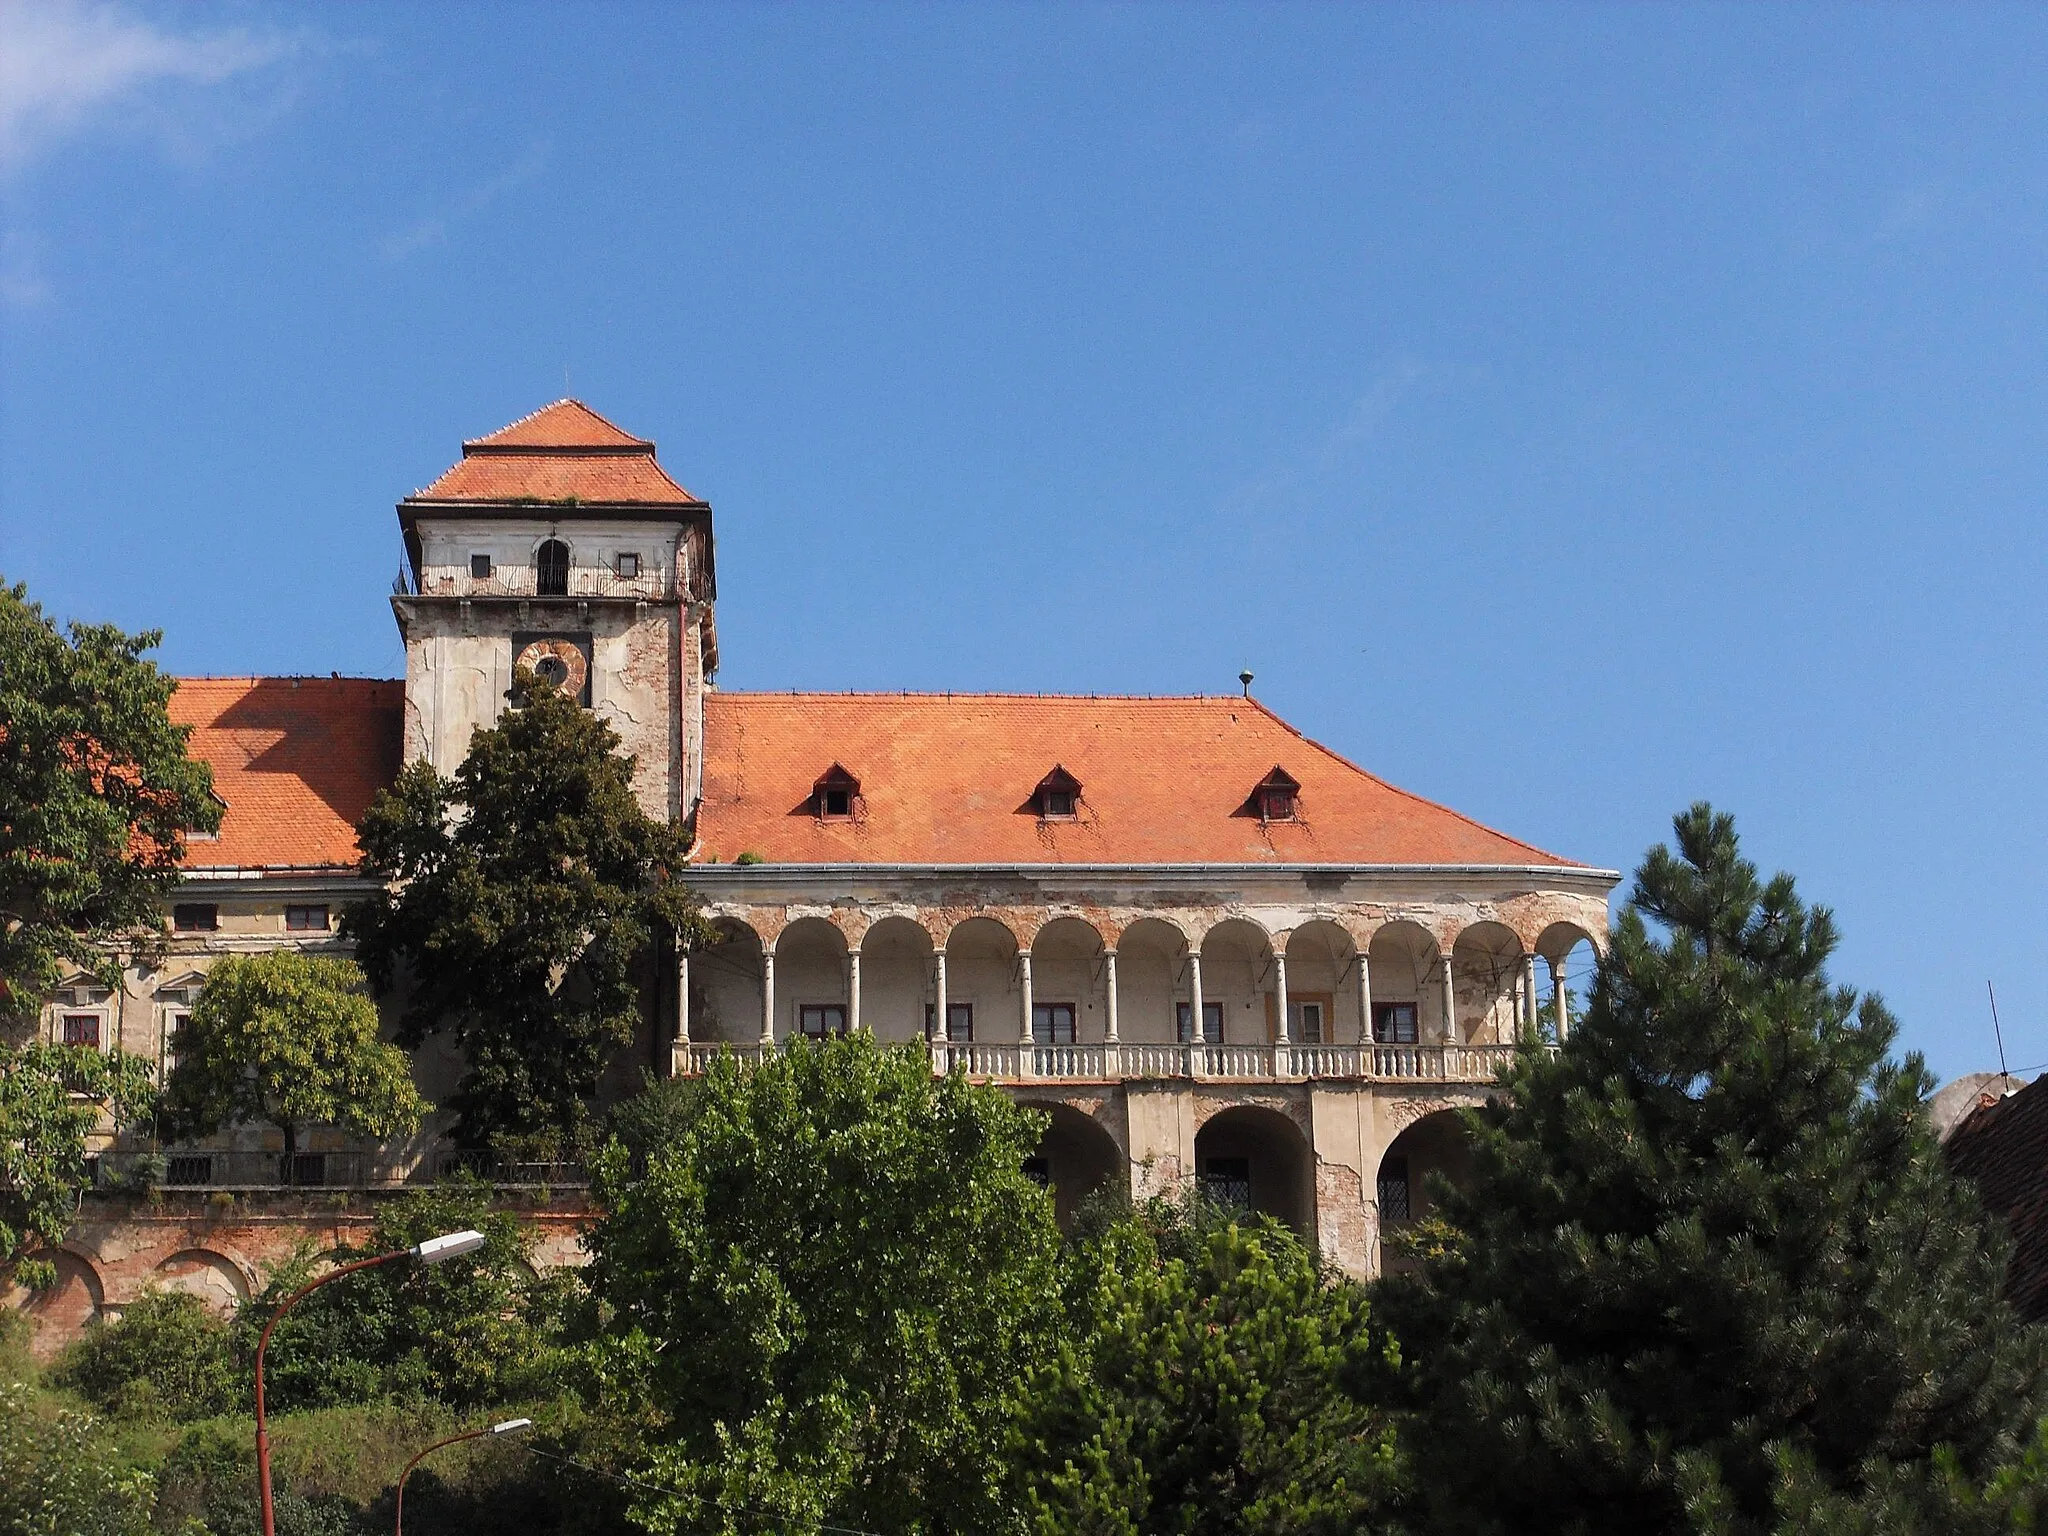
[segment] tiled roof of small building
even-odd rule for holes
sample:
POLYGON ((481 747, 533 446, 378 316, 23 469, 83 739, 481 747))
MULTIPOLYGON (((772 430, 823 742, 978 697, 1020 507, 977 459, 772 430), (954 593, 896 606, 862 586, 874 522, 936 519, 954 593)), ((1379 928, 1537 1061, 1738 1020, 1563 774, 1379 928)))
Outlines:
POLYGON ((463 458, 430 485, 406 498, 407 502, 558 503, 576 502, 636 506, 700 506, 700 500, 670 478, 657 464, 653 442, 633 437, 582 403, 565 398, 487 436, 463 443, 463 458))
POLYGON ((401 761, 404 684, 397 681, 326 678, 211 678, 181 680, 168 709, 173 722, 193 726, 189 752, 212 767, 214 792, 227 804, 218 838, 188 842, 185 866, 293 868, 354 865, 359 856, 354 829, 376 792, 393 782, 401 761))
POLYGON ((791 863, 1022 864, 1410 864, 1572 867, 1565 860, 1392 786, 1297 732, 1257 702, 1239 697, 1094 697, 969 694, 757 694, 714 691, 706 696, 706 764, 697 836, 705 854, 729 861, 744 853, 791 863), (815 814, 818 777, 837 761, 861 786, 852 817, 832 820, 815 814), (1295 820, 1262 822, 1252 793, 1276 766, 1300 782, 1295 820), (1033 792, 1056 763, 1082 785, 1072 820, 1040 819, 1033 792))
POLYGON ((1942 1148, 1951 1168, 1975 1183, 1986 1207, 2007 1221, 2014 1245, 2006 1276, 2006 1294, 2021 1316, 2032 1323, 2048 1320, 2048 1075, 2020 1090, 1980 1107, 1957 1124, 1942 1148))

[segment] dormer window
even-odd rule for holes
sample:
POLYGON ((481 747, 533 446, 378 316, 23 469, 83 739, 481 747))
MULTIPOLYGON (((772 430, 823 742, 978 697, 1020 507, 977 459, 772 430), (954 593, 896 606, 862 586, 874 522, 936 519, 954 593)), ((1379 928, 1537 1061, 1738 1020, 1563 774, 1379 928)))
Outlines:
POLYGON ((569 554, 567 545, 555 538, 541 542, 536 552, 536 591, 539 596, 566 596, 568 592, 569 554))
POLYGON ((1041 820, 1071 820, 1076 818, 1081 790, 1081 783, 1057 763, 1034 790, 1033 807, 1041 820))
POLYGON ((850 820, 861 788, 859 781, 841 765, 835 762, 813 785, 813 814, 824 820, 850 820))
POLYGON ((1254 790, 1253 800, 1260 819, 1266 822, 1296 820, 1300 784, 1282 768, 1276 765, 1254 790))

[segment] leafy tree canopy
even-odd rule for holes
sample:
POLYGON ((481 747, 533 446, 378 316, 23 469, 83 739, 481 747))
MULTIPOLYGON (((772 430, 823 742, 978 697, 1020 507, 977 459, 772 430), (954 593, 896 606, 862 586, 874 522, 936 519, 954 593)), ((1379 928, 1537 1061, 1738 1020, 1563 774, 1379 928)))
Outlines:
POLYGON ((1934 1504, 2014 1459, 2040 1408, 2041 1350, 1999 1298, 2003 1255, 1970 1191, 1945 1172, 1922 1108, 1930 1082, 1917 1058, 1891 1059, 1896 1024, 1877 998, 1830 985, 1825 966, 1837 940, 1830 913, 1805 906, 1783 873, 1766 882, 1740 854, 1732 820, 1700 804, 1676 819, 1677 847, 1648 854, 1571 1044, 1553 1059, 1532 1053, 1506 1075, 1502 1099, 1470 1120, 1474 1173, 1467 1189, 1441 1191, 1445 1224, 1414 1245, 1416 1271, 1384 1282, 1386 1316, 1411 1357, 1418 1487, 1445 1532, 1814 1530, 1823 1503, 1855 1530, 1880 1505, 1934 1504))
POLYGON ((72 624, 67 638, 19 586, 0 585, 0 1020, 30 1020, 69 969, 86 972, 110 989, 119 987, 124 960, 160 944, 163 902, 173 886, 186 830, 216 831, 222 810, 210 791, 210 770, 187 756, 188 729, 171 724, 166 705, 177 684, 142 655, 160 643, 160 631, 129 635, 112 626, 72 624))
POLYGON ((249 1120, 275 1124, 284 1131, 287 1150, 296 1149, 299 1128, 326 1124, 380 1140, 412 1133, 430 1108, 415 1090, 406 1052, 378 1039, 379 1019, 360 970, 349 961, 282 950, 221 959, 208 974, 199 998, 171 1045, 176 1059, 165 1093, 166 1128, 174 1135, 197 1137, 249 1120))
MULTIPOLYGON (((61 1242, 71 1222, 79 1192, 88 1182, 87 1140, 110 1116, 118 1126, 145 1118, 156 1094, 148 1064, 120 1052, 106 1054, 95 1048, 35 1042, 18 1048, 0 1044, 0 1264, 18 1258, 38 1243, 49 1248, 61 1242)), ((39 1259, 27 1258, 18 1273, 24 1280, 45 1281, 54 1278, 39 1259)))
POLYGON ((648 1496, 639 1515, 655 1531, 816 1532, 829 1525, 904 1532, 997 1532, 1017 1524, 1004 1436, 1023 1380, 1051 1357, 1060 1250, 1049 1197, 1021 1171, 1043 1128, 1039 1117, 959 1075, 934 1081, 922 1050, 886 1050, 858 1036, 792 1051, 744 1071, 729 1056, 714 1063, 673 1138, 648 1150, 643 1179, 622 1144, 607 1151, 600 1173, 601 1218, 589 1236, 591 1286, 610 1326, 601 1352, 610 1396, 649 1405, 644 1479, 678 1490, 673 1497, 648 1496))
POLYGON ((633 1039, 646 963, 660 938, 696 944, 706 932, 688 892, 670 876, 683 865, 683 840, 677 829, 644 813, 632 792, 632 765, 608 723, 523 669, 514 678, 524 704, 476 735, 453 780, 417 760, 373 804, 358 829, 364 871, 384 883, 379 894, 344 916, 343 926, 380 991, 403 975, 409 984, 399 1038, 410 1046, 444 1030, 462 1047, 467 1070, 454 1100, 463 1139, 477 1145, 573 1135, 586 1125, 600 1074, 614 1050, 633 1039))
POLYGON ((1398 1473, 1390 1418, 1359 1397, 1369 1361, 1397 1359, 1390 1341, 1368 1329, 1364 1290, 1325 1273, 1294 1233, 1264 1217, 1247 1222, 1208 1205, 1174 1208, 1157 1203, 1125 1214, 1072 1248, 1064 1313, 1072 1325, 1056 1359, 1031 1382, 1016 1445, 1033 1528, 1047 1536, 1132 1536, 1351 1533, 1374 1528, 1391 1505, 1398 1473))

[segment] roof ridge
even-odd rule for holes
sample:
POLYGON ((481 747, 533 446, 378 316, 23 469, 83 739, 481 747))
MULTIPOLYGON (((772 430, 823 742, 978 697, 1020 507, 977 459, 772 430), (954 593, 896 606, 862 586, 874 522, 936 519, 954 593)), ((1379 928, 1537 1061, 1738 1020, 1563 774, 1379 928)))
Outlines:
POLYGON ((1030 701, 1224 703, 1241 702, 1240 695, 1191 693, 1187 694, 1030 692, 999 690, 889 690, 729 689, 715 686, 708 690, 724 697, 747 699, 830 698, 881 699, 996 699, 1030 701))
POLYGON ((1305 744, 1382 787, 1390 793, 1451 816, 1473 827, 1538 855, 1547 862, 1580 867, 1577 861, 1567 859, 1504 832, 1451 807, 1395 785, 1323 743, 1310 737, 1257 699, 1247 694, 1245 699, 1273 722, 1305 744))
POLYGON ((307 682, 352 682, 403 686, 404 679, 338 675, 329 674, 172 674, 173 680, 179 684, 194 683, 254 683, 274 681, 307 682))

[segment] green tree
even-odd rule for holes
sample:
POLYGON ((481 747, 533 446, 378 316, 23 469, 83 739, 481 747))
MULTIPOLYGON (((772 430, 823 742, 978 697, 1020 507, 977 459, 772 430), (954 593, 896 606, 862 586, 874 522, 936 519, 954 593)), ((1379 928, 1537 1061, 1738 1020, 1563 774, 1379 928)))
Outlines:
MULTIPOLYGON (((316 1291, 285 1316, 273 1334, 266 1364, 267 1398, 279 1411, 381 1399, 436 1403, 465 1408, 537 1398, 560 1391, 573 1362, 559 1340, 558 1321, 575 1281, 558 1275, 537 1276, 532 1263, 533 1235, 481 1180, 459 1179, 414 1191, 382 1205, 366 1242, 327 1255, 337 1262, 408 1248, 447 1231, 478 1230, 487 1238, 480 1252, 432 1266, 403 1262, 371 1268, 316 1291)), ((311 1253, 271 1273, 264 1291, 236 1318, 236 1354, 248 1372, 261 1325, 284 1298, 311 1276, 311 1253)))
POLYGON ((155 1500, 155 1480, 147 1470, 124 1465, 107 1444, 105 1426, 88 1414, 65 1410, 41 1399, 25 1384, 0 1384, 0 1532, 8 1536, 155 1536, 151 1516, 155 1500))
POLYGON ((328 1124, 371 1139, 411 1134, 430 1108, 415 1089, 406 1052, 378 1039, 379 1020, 359 969, 347 960, 274 951, 221 959, 208 974, 199 998, 171 1044, 176 1059, 164 1097, 165 1127, 174 1136, 203 1137, 229 1125, 257 1121, 280 1127, 287 1151, 296 1150, 301 1127, 328 1124))
POLYGON ((160 631, 129 635, 112 626, 72 624, 67 638, 19 586, 0 585, 0 1021, 29 1021, 68 970, 81 971, 118 990, 124 962, 161 944, 162 906, 174 884, 187 830, 217 830, 222 808, 210 791, 210 770, 187 757, 188 729, 171 724, 166 706, 177 684, 142 655, 160 643, 160 631))
POLYGON ((87 1139, 111 1120, 116 1126, 143 1119, 155 1098, 155 1086, 147 1063, 120 1052, 104 1053, 94 1048, 34 1042, 18 1048, 0 1044, 0 1264, 21 1259, 17 1277, 35 1284, 55 1279, 44 1260, 23 1257, 37 1244, 52 1248, 61 1241, 71 1222, 80 1190, 89 1182, 87 1139))
POLYGON ((661 941, 695 945, 707 932, 687 891, 671 875, 682 867, 685 845, 676 829, 644 813, 632 792, 632 766, 608 723, 522 669, 514 677, 525 704, 473 737, 469 753, 451 781, 422 760, 407 766, 392 789, 378 796, 358 828, 365 873, 380 881, 380 893, 345 914, 343 926, 380 991, 404 976, 409 985, 399 1038, 409 1046, 446 1031, 462 1049, 467 1068, 452 1105, 460 1112, 459 1135, 475 1146, 574 1136, 586 1127, 600 1073, 615 1050, 633 1040, 648 963, 661 941))
POLYGON ((591 1288, 610 1325, 601 1350, 607 1395, 649 1406, 643 1478, 677 1490, 643 1502, 639 1517, 654 1531, 817 1532, 826 1524, 905 1532, 997 1532, 1017 1525, 1004 1437, 1022 1380, 1051 1356, 1058 1280, 1058 1239, 1048 1196, 1021 1171, 1043 1128, 1039 1117, 959 1075, 934 1081, 922 1050, 886 1050, 862 1036, 792 1051, 744 1071, 729 1056, 713 1063, 678 1135, 648 1151, 643 1179, 622 1144, 607 1150, 600 1172, 601 1217, 589 1235, 591 1288))
POLYGON ((1064 1313, 1073 1326, 1056 1359, 1032 1381, 1016 1442, 1033 1528, 1047 1536, 1131 1536, 1350 1533, 1369 1528, 1392 1504, 1399 1477, 1391 1420, 1360 1397, 1370 1361, 1397 1359, 1390 1341, 1368 1329, 1364 1290, 1325 1273, 1293 1233, 1264 1217, 1245 1224, 1214 1207, 1171 1208, 1155 1204, 1074 1245, 1064 1313))
POLYGON ((1731 819, 1699 804, 1675 820, 1678 852, 1659 846, 1645 860, 1572 1042, 1553 1059, 1531 1052, 1504 1076, 1500 1100, 1469 1119, 1475 1148, 1469 1188, 1442 1191, 1444 1223, 1416 1245, 1417 1272, 1383 1283, 1384 1314, 1413 1361, 1417 1482, 1437 1528, 1450 1532, 1751 1531, 1800 1528, 1796 1508, 1929 1498, 1943 1478, 1973 1483, 2014 1458, 2040 1407, 2041 1349, 1999 1298, 2003 1255, 1970 1190, 1946 1173, 1922 1110, 1930 1083, 1917 1058, 1891 1059, 1896 1024, 1877 998, 1831 985, 1825 967, 1837 937, 1829 912, 1804 906, 1786 874, 1764 882, 1740 852, 1731 819))

